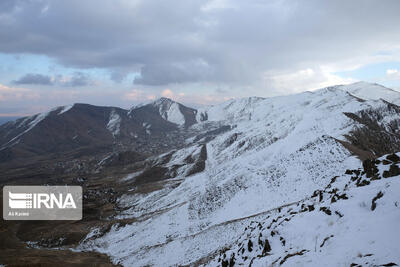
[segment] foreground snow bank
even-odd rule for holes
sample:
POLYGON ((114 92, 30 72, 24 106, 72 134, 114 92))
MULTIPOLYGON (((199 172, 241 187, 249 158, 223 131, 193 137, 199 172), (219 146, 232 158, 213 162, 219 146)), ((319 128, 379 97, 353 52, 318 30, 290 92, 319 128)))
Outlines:
POLYGON ((308 199, 277 209, 261 220, 256 220, 247 225, 243 234, 232 246, 220 251, 220 256, 207 264, 211 266, 231 266, 235 265, 268 266, 275 264, 289 266, 397 266, 400 262, 400 251, 399 247, 400 233, 399 227, 400 215, 400 181, 399 154, 386 156, 374 161, 365 161, 362 169, 352 170, 347 170, 345 175, 334 177, 331 182, 325 189, 316 191, 308 199))

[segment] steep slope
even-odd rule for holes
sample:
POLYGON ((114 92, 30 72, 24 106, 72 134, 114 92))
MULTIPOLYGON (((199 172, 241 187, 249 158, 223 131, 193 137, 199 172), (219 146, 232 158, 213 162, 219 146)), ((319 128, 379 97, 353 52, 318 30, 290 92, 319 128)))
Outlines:
POLYGON ((84 104, 76 104, 68 106, 55 108, 47 112, 9 122, 0 126, 0 163, 4 161, 53 153, 62 153, 77 149, 90 148, 90 153, 120 150, 133 150, 157 152, 161 152, 166 148, 173 148, 182 140, 178 137, 178 127, 183 126, 188 127, 195 123, 196 110, 184 106, 167 98, 163 98, 144 106, 134 107, 129 111, 114 107, 103 107, 84 104))
POLYGON ((47 153, 67 151, 81 147, 95 146, 106 146, 112 144, 113 140, 112 133, 106 128, 112 109, 116 114, 120 112, 121 116, 124 111, 116 108, 102 107, 98 107, 85 104, 73 104, 75 105, 64 107, 58 107, 48 112, 39 114, 29 117, 22 118, 15 121, 6 123, 0 127, 1 155, 2 160, 47 154, 47 153))
MULTIPOLYGON (((95 229, 78 248, 84 250, 94 250, 109 254, 115 262, 133 266, 154 265, 182 265, 202 262, 230 244, 240 236, 244 225, 272 209, 308 197, 314 191, 328 185, 332 178, 349 168, 355 168, 360 162, 358 158, 363 150, 353 132, 365 126, 362 120, 358 120, 350 114, 359 115, 365 113, 380 126, 375 131, 389 136, 393 142, 397 142, 397 132, 389 130, 390 126, 399 123, 400 115, 389 103, 381 100, 371 101, 363 100, 337 87, 331 87, 312 92, 308 92, 290 96, 263 99, 257 98, 235 100, 211 107, 200 109, 197 115, 199 123, 190 127, 197 130, 206 125, 215 124, 227 126, 229 130, 221 132, 211 139, 201 138, 188 140, 189 147, 178 151, 166 161, 180 166, 179 170, 167 186, 147 192, 139 191, 135 194, 136 187, 128 194, 117 199, 122 210, 130 207, 128 211, 119 215, 123 218, 136 218, 134 223, 122 226, 116 225, 106 232, 95 229), (203 171, 186 177, 185 160, 190 151, 198 151, 199 144, 205 144, 206 159, 203 171), (378 113, 382 116, 378 118, 373 116, 378 113), (351 135, 355 140, 348 140, 351 135)), ((384 153, 372 147, 367 147, 371 157, 384 153)), ((388 153, 397 148, 394 144, 383 149, 388 153)), ((164 155, 160 160, 165 163, 164 155)), ((135 180, 135 172, 131 177, 135 180)))
POLYGON ((233 245, 221 250, 219 256, 207 265, 212 266, 267 266, 275 264, 285 266, 397 266, 400 262, 400 255, 398 249, 398 242, 400 235, 397 223, 400 218, 400 198, 398 194, 400 187, 400 153, 388 155, 374 161, 366 160, 362 168, 347 170, 345 174, 333 177, 331 181, 324 189, 318 190, 304 200, 276 208, 251 222, 245 227, 242 236, 237 239, 233 245))
POLYGON ((134 117, 140 117, 143 113, 150 114, 155 117, 160 116, 162 119, 178 125, 191 126, 196 122, 195 118, 197 110, 187 107, 168 98, 163 97, 151 103, 135 107, 130 110, 129 114, 134 117))

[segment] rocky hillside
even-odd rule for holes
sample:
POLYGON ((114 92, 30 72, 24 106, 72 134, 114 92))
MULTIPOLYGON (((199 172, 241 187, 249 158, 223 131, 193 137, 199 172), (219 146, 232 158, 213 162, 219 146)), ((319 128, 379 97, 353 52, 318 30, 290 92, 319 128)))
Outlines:
POLYGON ((86 154, 91 155, 103 152, 119 150, 133 150, 137 152, 149 151, 155 153, 160 152, 168 148, 175 148, 182 140, 179 136, 184 134, 177 133, 180 127, 187 127, 195 123, 196 110, 184 106, 166 98, 162 98, 154 102, 140 107, 135 107, 129 110, 113 107, 102 107, 85 104, 76 104, 69 106, 55 108, 47 112, 9 122, 0 126, 0 163, 16 159, 26 158, 43 155, 62 153, 79 149, 85 149, 89 150, 86 154))

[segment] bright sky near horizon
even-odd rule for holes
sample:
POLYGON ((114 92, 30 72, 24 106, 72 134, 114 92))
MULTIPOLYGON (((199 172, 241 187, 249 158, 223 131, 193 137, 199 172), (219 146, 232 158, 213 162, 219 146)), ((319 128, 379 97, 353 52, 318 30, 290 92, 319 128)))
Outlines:
POLYGON ((249 1, 231 0, 83 0, 1 0, 0 7, 0 116, 21 116, 44 111, 55 106, 79 102, 128 108, 135 104, 164 96, 194 106, 219 102, 236 97, 255 96, 271 96, 294 93, 332 85, 349 83, 361 80, 378 83, 394 89, 400 89, 400 0, 377 1, 367 0, 306 1, 294 0, 249 1))

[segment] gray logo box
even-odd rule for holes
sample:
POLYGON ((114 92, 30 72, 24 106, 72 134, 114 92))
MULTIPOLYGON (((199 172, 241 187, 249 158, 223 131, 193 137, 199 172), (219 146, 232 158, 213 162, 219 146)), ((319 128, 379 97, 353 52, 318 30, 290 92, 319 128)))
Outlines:
POLYGON ((3 219, 6 220, 82 220, 82 186, 3 186, 3 219))

